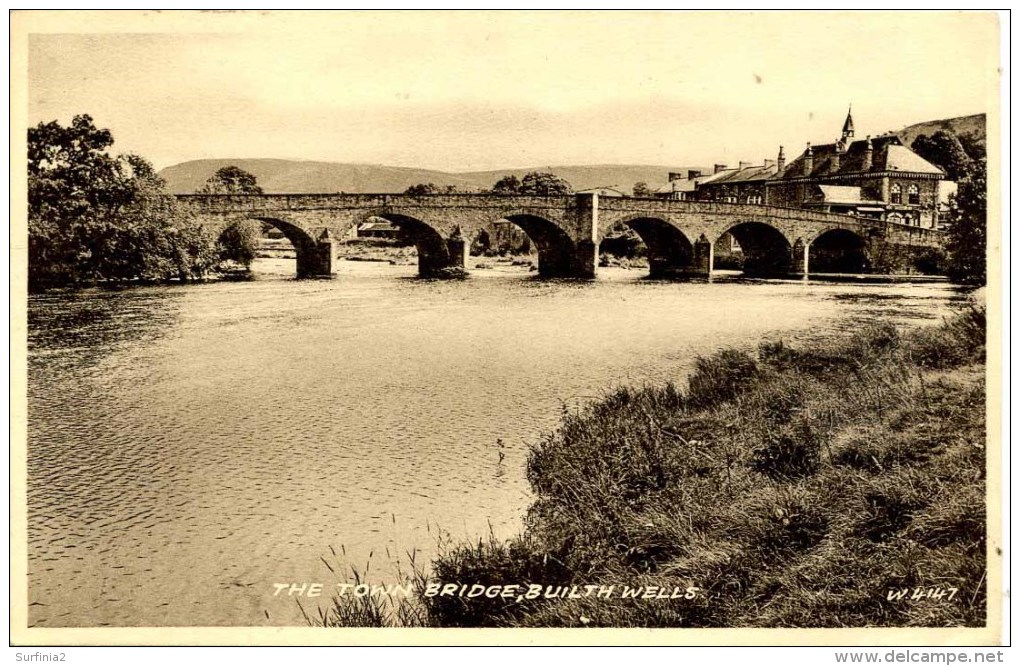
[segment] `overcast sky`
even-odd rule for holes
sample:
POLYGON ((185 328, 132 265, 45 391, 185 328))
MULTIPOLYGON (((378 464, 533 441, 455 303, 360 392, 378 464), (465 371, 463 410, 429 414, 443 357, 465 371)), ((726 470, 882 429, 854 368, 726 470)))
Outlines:
POLYGON ((273 157, 469 170, 566 164, 632 163, 686 165, 772 158, 783 143, 791 160, 808 140, 818 143, 835 140, 850 102, 859 135, 877 134, 923 120, 986 112, 998 65, 998 31, 994 15, 896 12, 855 14, 715 13, 359 13, 303 15, 221 14, 189 15, 190 25, 155 15, 106 27, 119 32, 98 33, 94 24, 62 18, 68 30, 90 30, 82 34, 32 34, 29 40, 29 124, 87 113, 114 133, 116 152, 138 152, 159 167, 201 158, 273 157))

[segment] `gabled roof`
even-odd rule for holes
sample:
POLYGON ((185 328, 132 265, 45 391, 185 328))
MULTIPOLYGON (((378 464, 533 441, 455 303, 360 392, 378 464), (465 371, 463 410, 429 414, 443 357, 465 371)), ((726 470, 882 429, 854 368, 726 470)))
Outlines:
POLYGON ((820 194, 820 203, 848 204, 856 204, 867 203, 880 204, 883 202, 872 200, 862 199, 861 187, 827 185, 819 184, 814 186, 820 194))
POLYGON ((905 146, 899 145, 891 145, 887 151, 886 162, 885 166, 886 170, 896 170, 917 173, 945 174, 942 170, 930 163, 913 151, 905 146))
MULTIPOLYGON (((942 171, 903 145, 896 135, 887 135, 870 139, 872 146, 872 171, 898 170, 906 172, 939 175, 942 171)), ((864 165, 868 139, 852 142, 840 156, 838 174, 865 172, 864 165)), ((812 177, 822 177, 832 175, 831 167, 836 151, 836 143, 812 146, 813 160, 812 177)), ((795 159, 778 175, 777 179, 790 179, 804 177, 804 164, 805 152, 795 159)))
POLYGON ((626 197, 627 195, 623 192, 613 187, 603 186, 604 187, 586 188, 588 189, 577 190, 576 193, 597 193, 601 196, 609 196, 626 197))
POLYGON ((703 181, 702 185, 711 183, 713 185, 720 184, 731 184, 755 181, 761 181, 766 180, 776 175, 778 169, 775 164, 769 164, 765 165, 757 165, 736 169, 725 170, 719 174, 719 178, 703 181))
POLYGON ((659 187, 654 192, 664 194, 675 192, 691 192, 695 190, 697 185, 703 177, 698 177, 693 179, 683 178, 670 181, 659 187))
POLYGON ((824 185, 817 185, 823 201, 829 203, 857 203, 861 202, 861 188, 859 187, 824 185))

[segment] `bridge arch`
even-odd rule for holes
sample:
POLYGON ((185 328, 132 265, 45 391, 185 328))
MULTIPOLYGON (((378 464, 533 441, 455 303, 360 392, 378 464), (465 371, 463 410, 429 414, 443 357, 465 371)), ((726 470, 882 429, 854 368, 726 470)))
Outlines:
MULTIPOLYGON (((577 257, 576 244, 567 232, 553 220, 529 212, 509 212, 502 215, 492 222, 506 221, 516 226, 527 235, 538 254, 538 265, 537 269, 539 277, 573 277, 577 272, 577 257)), ((485 230, 480 228, 475 235, 475 239, 485 230)))
POLYGON ((869 245, 867 240, 855 231, 844 228, 830 228, 817 235, 810 243, 808 257, 810 273, 859 273, 868 272, 871 268, 872 262, 869 252, 869 245))
POLYGON ((415 245, 418 256, 418 271, 420 277, 445 277, 451 268, 463 270, 465 244, 458 238, 446 238, 438 229, 421 219, 404 213, 388 212, 373 212, 371 216, 386 220, 398 228, 402 236, 415 245))
POLYGON ((736 240, 742 255, 742 267, 745 275, 764 275, 785 274, 791 272, 793 244, 781 230, 770 224, 758 221, 736 221, 721 231, 713 243, 718 246, 719 241, 727 232, 736 240))
POLYGON ((684 231, 664 218, 651 215, 632 215, 615 221, 602 235, 602 241, 614 230, 626 228, 631 230, 641 239, 647 250, 650 277, 671 277, 691 274, 694 270, 694 261, 695 251, 694 244, 684 231))
POLYGON ((315 254, 316 244, 315 239, 301 227, 279 217, 269 216, 250 216, 232 220, 222 228, 218 236, 221 241, 230 233, 238 230, 240 226, 246 223, 254 223, 259 225, 268 224, 281 232, 294 248, 296 257, 296 273, 299 278, 309 277, 316 274, 316 258, 315 254))

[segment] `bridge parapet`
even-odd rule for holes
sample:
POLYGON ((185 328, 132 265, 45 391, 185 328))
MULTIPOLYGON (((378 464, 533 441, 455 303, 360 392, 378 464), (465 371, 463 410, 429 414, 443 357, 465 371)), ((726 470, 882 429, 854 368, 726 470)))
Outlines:
POLYGON ((833 231, 850 232, 845 238, 870 246, 894 245, 921 248, 940 246, 944 234, 935 230, 806 209, 744 204, 598 196, 590 193, 555 196, 500 195, 491 193, 420 195, 384 193, 370 194, 300 194, 232 195, 176 195, 180 205, 217 230, 243 219, 260 219, 280 227, 303 256, 324 230, 335 239, 348 237, 354 228, 373 217, 381 217, 398 226, 418 247, 420 271, 428 275, 447 268, 463 268, 467 247, 489 225, 501 219, 514 223, 528 234, 539 253, 539 269, 542 274, 594 277, 600 244, 611 229, 626 224, 637 232, 649 248, 653 272, 700 265, 700 272, 711 272, 712 247, 727 231, 735 235, 741 247, 756 245, 758 255, 785 256, 796 247, 800 264, 818 238, 831 239, 833 231))
POLYGON ((488 193, 419 195, 385 193, 371 194, 310 194, 217 195, 201 194, 180 194, 175 196, 179 203, 188 209, 197 212, 219 213, 252 210, 285 210, 379 208, 392 206, 425 209, 469 209, 486 208, 494 211, 520 209, 569 210, 575 206, 576 196, 535 196, 501 195, 488 193))

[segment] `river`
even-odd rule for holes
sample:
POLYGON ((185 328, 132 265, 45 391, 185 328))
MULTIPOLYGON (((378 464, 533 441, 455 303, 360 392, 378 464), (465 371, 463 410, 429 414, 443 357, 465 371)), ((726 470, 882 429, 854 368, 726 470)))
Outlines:
MULTIPOLYGON (((28 481, 30 626, 176 626, 304 624, 294 599, 274 595, 273 583, 333 583, 344 578, 324 565, 353 564, 371 580, 387 580, 412 551, 420 564, 434 552, 440 529, 455 540, 515 534, 531 499, 524 475, 528 446, 556 426, 560 414, 619 385, 682 380, 696 357, 725 346, 753 348, 763 339, 800 340, 859 327, 877 319, 907 325, 939 322, 962 296, 945 283, 871 284, 722 280, 707 284, 646 281, 639 270, 602 269, 596 282, 540 281, 521 269, 478 270, 466 281, 433 282, 414 279, 415 267, 345 261, 334 281, 287 280, 293 261, 265 260, 260 280, 36 295, 29 298, 28 481)), ((325 597, 303 601, 306 608, 326 603, 325 597)))

